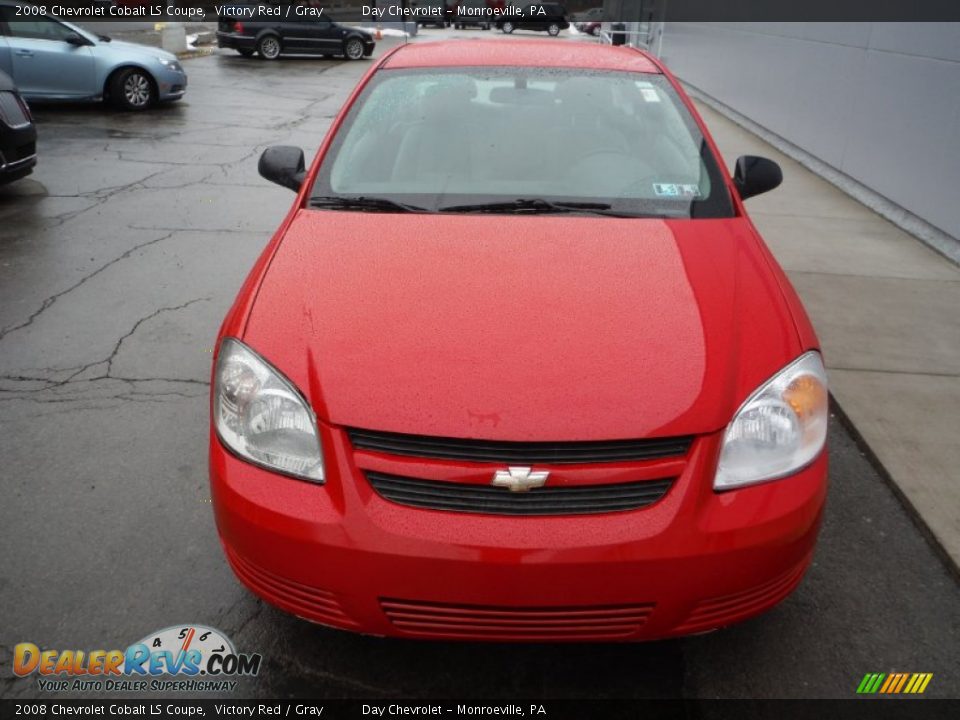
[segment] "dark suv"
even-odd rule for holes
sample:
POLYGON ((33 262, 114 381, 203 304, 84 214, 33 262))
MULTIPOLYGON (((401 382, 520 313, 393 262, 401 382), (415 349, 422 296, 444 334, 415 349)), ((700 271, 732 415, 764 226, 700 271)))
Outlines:
POLYGON ((512 33, 516 30, 546 31, 552 36, 558 35, 561 30, 567 29, 570 25, 566 18, 566 9, 558 3, 530 3, 521 5, 513 5, 508 8, 508 13, 500 17, 496 22, 496 27, 506 33, 512 33))
POLYGON ((36 131, 27 104, 19 94, 11 78, 0 70, 0 184, 4 184, 21 178, 31 173, 36 163, 36 131))

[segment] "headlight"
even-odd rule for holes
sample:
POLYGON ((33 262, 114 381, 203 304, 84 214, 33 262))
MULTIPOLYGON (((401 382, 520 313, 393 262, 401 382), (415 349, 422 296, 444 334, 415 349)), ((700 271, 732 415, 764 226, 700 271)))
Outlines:
POLYGON ((159 63, 165 67, 174 71, 181 72, 182 68, 178 61, 173 59, 158 56, 156 59, 159 63))
POLYGON ((215 371, 213 408, 215 428, 222 442, 241 457, 261 466, 300 478, 320 483, 325 480, 321 449, 315 415, 294 385, 238 340, 226 337, 222 342, 215 371))
POLYGON ((828 397, 826 373, 819 352, 811 351, 801 356, 764 384, 745 401, 726 429, 714 484, 714 490, 726 490, 786 476, 799 470, 814 460, 823 448, 826 439, 828 412, 828 397))

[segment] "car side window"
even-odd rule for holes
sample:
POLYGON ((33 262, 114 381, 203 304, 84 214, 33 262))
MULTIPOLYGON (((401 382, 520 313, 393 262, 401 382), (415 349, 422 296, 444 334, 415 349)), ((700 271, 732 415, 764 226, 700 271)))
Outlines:
POLYGON ((10 36, 24 38, 57 41, 62 41, 73 32, 71 29, 49 18, 38 18, 30 20, 16 21, 8 20, 7 23, 10 36))

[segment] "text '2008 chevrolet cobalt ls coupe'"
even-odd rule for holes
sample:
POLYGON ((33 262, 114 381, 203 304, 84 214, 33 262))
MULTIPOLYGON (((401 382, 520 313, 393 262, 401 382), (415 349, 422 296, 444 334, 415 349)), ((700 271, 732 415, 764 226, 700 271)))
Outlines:
POLYGON ((777 186, 781 172, 769 159, 741 157, 731 180, 692 104, 658 61, 634 49, 587 44, 463 41, 406 45, 380 59, 349 99, 308 170, 298 148, 269 148, 259 162, 262 175, 298 191, 297 200, 248 278, 221 329, 213 370, 210 472, 217 526, 229 561, 244 585, 280 608, 318 623, 377 635, 504 640, 637 640, 708 631, 768 610, 795 589, 811 560, 826 494, 828 394, 817 338, 793 289, 744 212, 742 199, 777 186))

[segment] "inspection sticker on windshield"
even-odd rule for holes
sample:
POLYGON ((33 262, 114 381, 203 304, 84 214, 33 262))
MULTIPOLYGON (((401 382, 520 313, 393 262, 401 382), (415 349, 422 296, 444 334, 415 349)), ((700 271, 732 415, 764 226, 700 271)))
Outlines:
POLYGON ((690 198, 700 197, 701 194, 699 186, 695 184, 676 184, 654 183, 653 188, 655 195, 659 197, 690 198))
POLYGON ((659 95, 655 89, 651 88, 641 88, 641 92, 642 96, 646 102, 655 102, 659 103, 661 101, 659 95))

